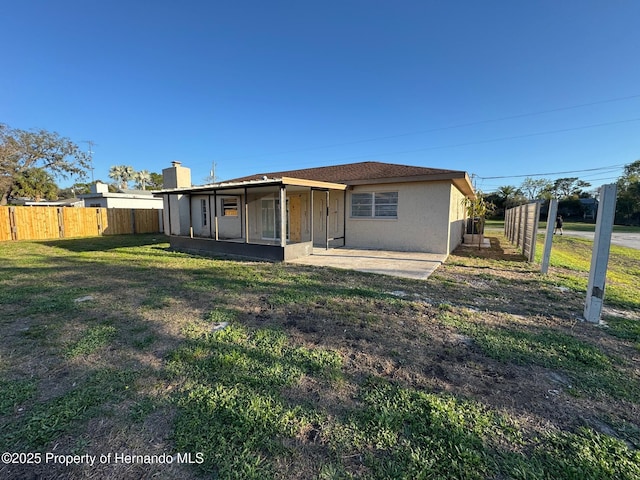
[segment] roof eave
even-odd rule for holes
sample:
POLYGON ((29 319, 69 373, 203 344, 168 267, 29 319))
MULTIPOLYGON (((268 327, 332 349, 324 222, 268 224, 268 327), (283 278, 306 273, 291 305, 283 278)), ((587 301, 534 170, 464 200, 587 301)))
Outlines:
POLYGON ((462 171, 450 171, 436 174, 418 175, 399 177, 376 178, 372 179, 353 180, 345 182, 348 186, 381 184, 419 182, 450 181, 467 197, 475 197, 475 192, 471 182, 466 172, 462 171))
POLYGON ((279 178, 274 178, 236 182, 220 183, 194 187, 186 188, 167 189, 153 194, 157 196, 173 194, 205 193, 209 191, 217 191, 234 189, 246 187, 251 188, 270 186, 284 185, 305 187, 334 190, 345 190, 348 185, 335 183, 288 177, 283 177, 279 178))

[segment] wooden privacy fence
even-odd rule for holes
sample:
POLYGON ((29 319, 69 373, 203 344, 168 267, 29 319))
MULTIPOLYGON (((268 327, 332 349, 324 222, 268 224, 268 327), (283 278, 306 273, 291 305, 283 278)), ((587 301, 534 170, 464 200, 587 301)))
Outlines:
POLYGON ((13 240, 34 240, 124 234, 147 233, 156 233, 162 231, 162 209, 133 209, 93 208, 9 206, 0 208, 0 241, 13 240))
POLYGON ((538 228, 540 208, 540 203, 532 203, 523 205, 506 210, 505 215, 505 235, 510 242, 520 247, 528 262, 533 262, 535 258, 536 239, 538 228))

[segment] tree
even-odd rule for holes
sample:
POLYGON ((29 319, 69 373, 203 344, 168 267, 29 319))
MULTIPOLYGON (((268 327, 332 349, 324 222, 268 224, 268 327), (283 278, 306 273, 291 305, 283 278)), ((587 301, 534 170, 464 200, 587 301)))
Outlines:
POLYGON ((58 188, 53 177, 42 168, 31 168, 22 172, 15 178, 11 193, 11 196, 29 198, 39 202, 44 199, 51 200, 56 200, 58 197, 58 188))
POLYGON ((481 247, 482 235, 484 232, 484 227, 485 217, 492 212, 495 206, 487 201, 487 197, 479 190, 477 190, 475 196, 472 198, 466 197, 462 199, 462 204, 466 211, 468 219, 472 222, 471 234, 474 235, 476 232, 480 234, 479 241, 479 248, 481 247))
POLYGON ((12 128, 5 124, 0 124, 0 205, 6 205, 10 194, 14 190, 17 179, 33 168, 40 168, 53 177, 59 177, 64 179, 74 176, 81 178, 85 177, 90 164, 87 154, 81 151, 76 144, 66 137, 62 137, 57 133, 44 130, 28 131, 12 128))
POLYGON ((545 179, 535 179, 528 177, 526 177, 521 186, 520 189, 523 193, 529 200, 533 200, 541 198, 541 195, 550 188, 552 184, 549 180, 545 179))
POLYGON ((584 188, 591 186, 591 184, 578 179, 577 177, 569 177, 565 178, 560 178, 554 181, 552 189, 558 199, 572 199, 579 198, 584 188))
POLYGON ((634 162, 625 166, 623 175, 618 179, 618 186, 620 187, 627 188, 633 184, 640 183, 640 159, 634 162))
POLYGON ((147 185, 151 182, 151 176, 149 171, 145 170, 142 170, 134 173, 133 178, 136 183, 136 187, 142 190, 145 190, 147 185))
POLYGON ((84 183, 76 182, 70 187, 58 190, 58 199, 66 199, 75 198, 77 195, 88 194, 91 192, 91 183, 84 183))
POLYGON ((498 188, 497 192, 499 196, 503 198, 505 202, 510 198, 510 197, 515 196, 518 191, 517 187, 509 185, 505 185, 507 186, 502 186, 498 188))
POLYGON ((153 189, 162 189, 163 187, 163 178, 162 174, 151 172, 150 175, 150 179, 149 186, 153 189))
POLYGON ((636 218, 640 225, 640 160, 625 166, 623 175, 618 180, 617 185, 618 189, 616 209, 616 215, 619 221, 630 225, 636 218))
POLYGON ((128 189, 128 182, 133 179, 136 172, 131 166, 123 165, 118 165, 116 166, 111 166, 108 174, 109 178, 113 179, 119 189, 128 189))
POLYGON ((498 189, 497 193, 502 197, 502 206, 505 210, 514 206, 526 203, 527 200, 524 195, 521 189, 514 186, 507 185, 509 186, 502 186, 498 189))

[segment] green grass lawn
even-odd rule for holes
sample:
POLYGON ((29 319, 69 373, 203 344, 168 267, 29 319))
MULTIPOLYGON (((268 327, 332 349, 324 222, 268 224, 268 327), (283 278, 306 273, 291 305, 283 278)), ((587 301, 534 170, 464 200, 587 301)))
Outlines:
POLYGON ((0 464, 0 478, 384 479, 640 479, 640 370, 640 252, 613 246, 606 293, 605 327, 580 323, 590 252, 589 241, 566 237, 554 241, 550 273, 544 277, 497 233, 489 250, 464 249, 457 252, 426 282, 354 272, 280 264, 207 258, 170 251, 163 236, 141 235, 53 241, 0 243, 0 449, 4 452, 53 452, 72 455, 139 454, 141 461, 89 465, 31 464, 0 464), (169 463, 156 461, 162 455, 179 455, 169 463))
MULTIPOLYGON (((640 250, 611 245, 609 262, 606 281, 606 303, 611 306, 623 308, 636 309, 639 303, 640 255, 640 250)), ((593 241, 565 236, 555 236, 552 247, 550 265, 557 268, 553 281, 558 282, 561 278, 563 284, 577 293, 586 291, 592 252, 593 241)), ((536 247, 536 261, 540 263, 544 249, 544 235, 539 235, 536 247)))

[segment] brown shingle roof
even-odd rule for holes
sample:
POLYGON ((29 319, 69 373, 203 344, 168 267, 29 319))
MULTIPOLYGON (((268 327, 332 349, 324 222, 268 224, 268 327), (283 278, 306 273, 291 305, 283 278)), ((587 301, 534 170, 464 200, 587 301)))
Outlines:
POLYGON ((352 185, 362 183, 369 183, 373 180, 386 180, 395 179, 409 181, 411 177, 436 177, 433 179, 443 179, 464 178, 466 173, 461 171, 411 166, 378 162, 370 161, 340 165, 256 174, 228 181, 235 182, 263 179, 263 177, 272 178, 290 177, 303 179, 352 185))

